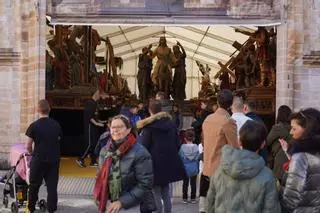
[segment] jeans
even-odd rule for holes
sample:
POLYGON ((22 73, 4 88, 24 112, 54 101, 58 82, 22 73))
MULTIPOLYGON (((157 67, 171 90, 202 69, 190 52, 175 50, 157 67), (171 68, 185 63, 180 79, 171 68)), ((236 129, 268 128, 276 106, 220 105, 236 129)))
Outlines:
POLYGON ((197 199, 196 198, 196 187, 197 175, 193 176, 187 178, 183 180, 183 199, 186 200, 188 199, 188 189, 189 183, 190 181, 191 191, 191 200, 197 199))
POLYGON ((169 189, 169 184, 165 184, 167 185, 160 186, 156 186, 152 189, 154 190, 156 204, 157 208, 156 213, 163 213, 163 209, 164 211, 164 213, 171 213, 172 211, 172 207, 170 194, 169 189), (162 202, 163 200, 163 204, 162 206, 162 202))

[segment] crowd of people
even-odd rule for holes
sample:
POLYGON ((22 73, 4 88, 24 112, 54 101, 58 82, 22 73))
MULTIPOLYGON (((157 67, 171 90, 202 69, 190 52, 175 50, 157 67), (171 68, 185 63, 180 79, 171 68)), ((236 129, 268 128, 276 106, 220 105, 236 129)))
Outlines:
MULTIPOLYGON (((90 166, 99 166, 93 193, 99 212, 115 213, 124 211, 140 204, 140 213, 172 213, 172 182, 183 181, 181 199, 183 203, 199 203, 199 213, 228 212, 266 212, 279 213, 320 212, 320 129, 320 111, 311 107, 293 114, 289 107, 284 105, 279 107, 276 122, 269 133, 262 119, 256 114, 254 102, 248 101, 243 97, 228 90, 221 90, 217 96, 217 102, 213 104, 204 101, 190 128, 185 131, 182 138, 179 134, 183 125, 183 118, 178 105, 171 105, 163 93, 159 92, 154 99, 149 102, 146 111, 142 103, 135 105, 123 105, 119 114, 105 122, 98 119, 96 102, 99 96, 96 92, 85 108, 84 115, 88 147, 83 156, 77 160, 78 165, 85 168, 84 159, 89 153, 91 160, 90 166), (104 127, 104 133, 98 135, 97 127, 104 127), (189 184, 191 189, 191 196, 188 195, 189 184), (197 187, 199 178, 199 190, 197 187)), ((57 146, 62 135, 60 125, 48 117, 50 109, 47 102, 43 99, 38 106, 38 112, 43 116, 28 128, 28 150, 34 153, 31 170, 28 209, 33 212, 40 184, 44 178, 48 188, 48 210, 53 213, 57 207, 57 175, 60 155, 46 155, 50 149, 60 152, 57 146), (47 128, 55 131, 48 134, 47 128), (36 174, 39 170, 43 171, 40 176, 36 174)))
POLYGON ((277 113, 276 123, 272 127, 269 133, 262 119, 254 113, 255 107, 254 102, 248 101, 241 95, 232 92, 228 90, 221 90, 217 98, 218 109, 213 113, 207 116, 202 123, 203 147, 204 156, 203 161, 203 171, 200 177, 200 189, 199 212, 203 213, 222 212, 295 212, 320 212, 319 181, 317 181, 320 171, 320 113, 317 109, 309 108, 293 114, 289 107, 285 105, 280 106, 277 113))

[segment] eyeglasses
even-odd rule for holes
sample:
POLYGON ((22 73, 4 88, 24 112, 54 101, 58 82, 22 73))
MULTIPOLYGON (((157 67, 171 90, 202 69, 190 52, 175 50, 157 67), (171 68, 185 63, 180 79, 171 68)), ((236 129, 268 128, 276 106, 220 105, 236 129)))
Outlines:
POLYGON ((121 125, 117 126, 111 126, 110 129, 113 130, 118 130, 122 129, 126 127, 125 125, 121 125))

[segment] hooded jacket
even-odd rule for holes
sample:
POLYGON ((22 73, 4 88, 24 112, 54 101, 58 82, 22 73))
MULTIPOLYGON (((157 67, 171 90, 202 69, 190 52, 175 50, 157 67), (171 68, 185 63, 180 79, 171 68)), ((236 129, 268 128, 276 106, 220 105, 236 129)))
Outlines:
POLYGON ((286 184, 281 197, 281 203, 285 212, 302 213, 319 213, 320 211, 320 141, 320 134, 315 136, 306 138, 302 140, 292 142, 289 152, 292 156, 289 167, 286 184))
POLYGON ((195 144, 183 144, 180 149, 179 153, 182 160, 184 164, 185 169, 188 176, 189 177, 191 177, 197 175, 199 172, 199 155, 200 157, 198 146, 195 144))
POLYGON ((234 148, 229 145, 225 145, 222 149, 221 163, 219 167, 211 178, 207 199, 208 199, 208 209, 207 213, 218 213, 222 212, 235 213, 279 213, 281 212, 275 179, 271 171, 265 165, 263 158, 256 153, 247 150, 234 148))
POLYGON ((138 142, 145 146, 150 153, 152 158, 154 175, 154 185, 161 186, 184 179, 186 175, 182 161, 179 155, 179 150, 181 143, 178 136, 178 132, 175 123, 171 119, 170 115, 165 112, 160 112, 145 119, 144 119, 137 122, 137 128, 142 129, 140 133, 138 138, 138 142))

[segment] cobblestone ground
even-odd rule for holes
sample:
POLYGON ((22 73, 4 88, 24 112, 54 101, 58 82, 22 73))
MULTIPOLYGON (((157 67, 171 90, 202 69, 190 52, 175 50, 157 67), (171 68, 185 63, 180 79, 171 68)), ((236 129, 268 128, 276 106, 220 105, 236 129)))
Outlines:
MULTIPOLYGON (((93 213, 97 212, 96 206, 93 200, 88 196, 73 196, 63 195, 59 194, 58 209, 57 213, 93 213)), ((198 204, 184 204, 181 202, 181 198, 175 197, 173 200, 173 213, 198 213, 198 204)), ((2 203, 3 197, 3 185, 0 185, 0 213, 7 213, 11 212, 9 208, 5 209, 2 203)), ((40 192, 39 199, 46 198, 46 192, 45 187, 41 187, 40 192)), ((138 207, 123 212, 126 213, 138 213, 140 212, 138 207)), ((25 208, 21 208, 19 212, 25 212, 25 208)), ((9 200, 9 207, 10 207, 12 200, 9 200)), ((1 177, 1 171, 0 174, 1 177)))

